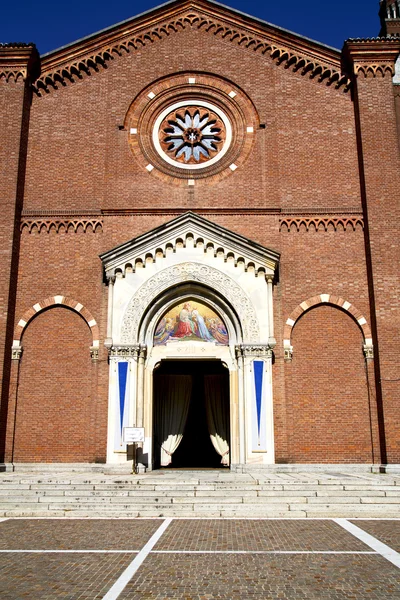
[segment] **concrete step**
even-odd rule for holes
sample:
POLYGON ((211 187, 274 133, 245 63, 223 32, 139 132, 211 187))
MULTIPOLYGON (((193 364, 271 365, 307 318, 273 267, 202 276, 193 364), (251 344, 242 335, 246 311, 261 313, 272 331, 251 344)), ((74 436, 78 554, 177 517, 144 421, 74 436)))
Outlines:
POLYGON ((335 517, 400 518, 400 478, 382 476, 372 477, 320 477, 298 474, 291 479, 283 474, 268 478, 231 476, 225 473, 217 477, 200 474, 174 475, 131 476, 70 475, 60 476, 8 476, 0 479, 0 516, 5 517, 98 517, 126 518, 167 516, 204 518, 211 517, 298 518, 311 517, 330 518, 335 517))

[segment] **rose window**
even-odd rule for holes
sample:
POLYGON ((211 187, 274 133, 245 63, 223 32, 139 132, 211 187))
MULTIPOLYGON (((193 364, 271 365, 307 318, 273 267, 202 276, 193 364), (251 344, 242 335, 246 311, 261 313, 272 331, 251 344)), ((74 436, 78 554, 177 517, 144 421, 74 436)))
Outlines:
POLYGON ((153 142, 158 152, 165 161, 177 167, 185 169, 200 169, 216 163, 226 152, 229 147, 232 137, 232 129, 229 121, 225 114, 217 107, 207 102, 199 101, 188 101, 178 103, 164 110, 156 121, 153 132, 153 142))
POLYGON ((225 127, 221 118, 215 113, 203 107, 188 107, 174 111, 167 116, 161 125, 159 132, 160 144, 165 153, 175 160, 185 164, 197 164, 208 161, 216 155, 222 147, 226 136, 225 127))

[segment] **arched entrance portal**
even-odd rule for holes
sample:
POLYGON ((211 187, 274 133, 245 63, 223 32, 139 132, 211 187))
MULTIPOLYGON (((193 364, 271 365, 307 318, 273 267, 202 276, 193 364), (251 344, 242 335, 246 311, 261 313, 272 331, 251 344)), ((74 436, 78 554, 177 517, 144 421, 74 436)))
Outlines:
POLYGON ((154 468, 166 467, 179 468, 209 468, 228 467, 230 463, 230 444, 229 372, 220 360, 162 360, 159 368, 154 371, 153 391, 154 395, 153 422, 153 446, 154 468))
MULTIPOLYGON (((275 345, 273 311, 273 287, 277 274, 279 254, 201 217, 192 213, 187 213, 106 253, 101 256, 108 285, 107 338, 104 342, 110 353, 107 462, 124 464, 128 455, 123 433, 124 427, 133 426, 144 428, 145 439, 140 455, 140 468, 151 469, 157 462, 154 458, 154 385, 157 381, 156 371, 169 361, 216 361, 227 366, 229 381, 229 464, 232 469, 240 469, 247 464, 274 464, 274 447, 272 376, 272 356, 275 345)), ((184 453, 185 445, 178 451, 184 453)))

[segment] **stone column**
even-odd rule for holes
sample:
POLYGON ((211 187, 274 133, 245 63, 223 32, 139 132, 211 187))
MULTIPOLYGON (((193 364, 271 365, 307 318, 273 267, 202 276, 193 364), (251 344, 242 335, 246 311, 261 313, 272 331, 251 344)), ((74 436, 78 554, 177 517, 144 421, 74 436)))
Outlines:
POLYGON ((268 298, 267 297, 268 305, 268 311, 269 333, 268 345, 273 348, 276 346, 276 340, 274 334, 274 322, 273 299, 273 283, 274 275, 267 275, 266 280, 267 280, 268 298))
POLYGON ((114 293, 114 286, 116 278, 115 275, 111 275, 107 277, 108 279, 108 296, 107 319, 107 335, 104 344, 107 348, 111 348, 113 344, 113 315, 114 293))
POLYGON ((245 423, 245 388, 244 383, 245 379, 244 368, 244 360, 242 346, 236 346, 236 353, 238 368, 238 408, 239 430, 239 464, 244 465, 246 461, 246 446, 245 423))
MULTIPOLYGON (((136 411, 136 427, 144 427, 144 385, 145 363, 147 348, 145 345, 140 345, 138 362, 137 381, 136 411)), ((137 466, 138 472, 145 472, 146 466, 143 461, 143 447, 137 447, 137 466)))
POLYGON ((144 372, 145 360, 147 351, 147 347, 144 345, 140 345, 138 360, 137 383, 136 408, 136 427, 143 427, 144 417, 144 372))

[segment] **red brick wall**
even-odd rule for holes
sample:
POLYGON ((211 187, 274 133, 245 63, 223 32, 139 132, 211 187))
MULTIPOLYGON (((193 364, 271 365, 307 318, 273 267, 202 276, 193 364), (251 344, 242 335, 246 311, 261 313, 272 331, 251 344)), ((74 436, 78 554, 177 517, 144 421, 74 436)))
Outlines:
POLYGON ((363 340, 360 328, 347 314, 332 306, 319 306, 309 311, 297 321, 293 331, 292 342, 294 350, 293 362, 285 365, 287 397, 287 415, 289 435, 289 452, 290 462, 307 463, 334 462, 339 463, 373 463, 371 444, 372 435, 369 416, 368 389, 362 345, 363 340))
POLYGON ((246 207, 343 207, 359 205, 359 192, 353 106, 350 95, 342 91, 278 65, 270 58, 196 29, 187 29, 130 54, 115 58, 105 70, 35 98, 32 109, 32 123, 25 209, 57 209, 160 207, 246 207), (167 183, 160 185, 160 180, 135 162, 128 145, 127 132, 117 128, 123 124, 127 110, 137 94, 157 79, 171 73, 193 70, 197 66, 204 72, 214 73, 236 83, 250 96, 266 129, 257 131, 255 148, 245 166, 216 185, 204 187, 192 197, 186 190, 167 183))
POLYGON ((382 412, 384 417, 388 462, 400 463, 399 407, 400 383, 398 357, 400 326, 400 252, 399 248, 400 230, 400 208, 399 197, 400 181, 399 166, 400 158, 393 87, 390 74, 385 76, 369 77, 359 76, 357 80, 357 94, 360 132, 362 140, 365 183, 364 204, 368 227, 367 232, 369 247, 371 299, 376 317, 372 322, 374 335, 379 352, 376 356, 376 377, 378 381, 378 399, 382 404, 382 412), (372 109, 377 118, 370 118, 372 109))
POLYGON ((96 366, 92 364, 90 357, 91 334, 87 324, 77 313, 62 307, 55 307, 39 314, 28 326, 23 337, 24 354, 21 360, 15 428, 15 439, 13 457, 13 462, 87 462, 104 461, 106 440, 104 436, 100 454, 97 445, 97 431, 105 417, 104 412, 98 421, 98 400, 92 389, 96 366))
MULTIPOLYGON (((92 365, 72 362, 77 368, 82 390, 92 389, 92 399, 97 398, 96 452, 88 445, 82 429, 76 429, 85 441, 79 458, 75 458, 72 449, 60 448, 51 460, 93 460, 104 458, 108 391, 108 365, 103 343, 106 336, 107 292, 98 255, 173 218, 172 213, 151 214, 152 209, 196 210, 211 207, 205 217, 282 253, 279 281, 275 289, 275 333, 278 341, 273 381, 277 460, 335 462, 372 461, 371 441, 367 434, 368 399, 361 348, 362 338, 359 329, 346 315, 326 307, 313 311, 298 323, 294 331, 295 357, 292 366, 283 362, 283 324, 299 303, 319 293, 337 294, 352 303, 370 320, 370 308, 363 230, 344 230, 279 232, 279 210, 304 212, 362 210, 361 202, 354 111, 351 94, 276 64, 271 58, 191 28, 109 62, 108 69, 33 98, 24 210, 45 211, 119 209, 141 209, 149 214, 104 217, 103 232, 22 233, 15 323, 35 303, 54 294, 66 295, 85 305, 99 323, 101 347, 95 389, 92 379, 92 365), (187 190, 157 178, 137 164, 128 146, 127 133, 119 128, 134 97, 159 76, 192 70, 201 55, 201 69, 233 81, 249 95, 267 128, 256 131, 253 150, 244 166, 216 184, 187 190), (331 387, 327 357, 340 367, 342 392, 344 377, 353 399, 345 398, 351 415, 361 414, 353 442, 349 443, 350 419, 335 437, 342 405, 337 404, 337 391, 331 387), (312 420, 317 396, 327 386, 329 414, 324 412, 317 424, 312 420), (311 431, 321 431, 330 418, 335 425, 331 438, 317 436, 319 446, 312 447, 311 431), (353 357, 350 369, 342 356, 349 331, 353 357), (315 380, 315 391, 301 391, 305 376, 311 373, 315 380), (271 215, 246 215, 247 208, 278 209, 271 215), (237 208, 237 215, 217 213, 222 208, 237 208), (326 342, 327 326, 335 339, 326 342)), ((30 324, 23 338, 24 354, 21 364, 21 389, 28 399, 27 364, 33 373, 34 328, 53 314, 51 310, 30 324)), ((55 352, 46 354, 49 373, 59 365, 59 326, 49 320, 47 340, 55 352)), ((387 404, 387 428, 393 449, 398 438, 395 403, 387 404)), ((77 355, 87 358, 90 342, 77 337, 77 355)), ((32 454, 32 448, 23 436, 17 439, 21 456, 32 454)), ((374 155, 376 172, 371 173, 381 187, 384 180, 379 173, 380 156, 374 155)), ((393 290, 390 284, 382 306, 393 301, 393 290)), ((386 255, 380 241, 382 273, 386 267, 386 255)), ((372 133, 369 146, 375 151, 375 141, 372 133)), ((385 231, 390 215, 377 233, 385 231)), ((386 125, 394 124, 389 114, 386 125)), ((389 230, 397 234, 392 221, 389 230)), ((397 281, 392 268, 389 276, 397 281)), ((378 86, 371 95, 380 94, 378 86)))
POLYGON ((18 218, 22 203, 23 185, 26 151, 26 136, 22 135, 27 126, 28 115, 27 111, 28 99, 23 81, 5 83, 0 79, 0 172, 1 182, 0 205, 1 216, 0 223, 0 252, 2 259, 2 271, 0 279, 0 463, 4 457, 5 426, 8 413, 8 393, 12 337, 14 314, 14 303, 17 277, 18 259, 18 218))

